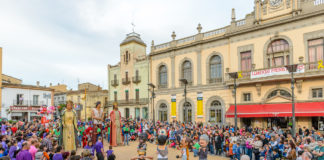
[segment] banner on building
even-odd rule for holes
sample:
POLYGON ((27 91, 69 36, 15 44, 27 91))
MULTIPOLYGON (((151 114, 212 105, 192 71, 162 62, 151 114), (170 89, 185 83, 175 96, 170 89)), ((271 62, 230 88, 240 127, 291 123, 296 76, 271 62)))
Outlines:
POLYGON ((171 95, 171 116, 172 118, 176 118, 176 95, 171 95))
POLYGON ((197 117, 203 117, 203 93, 202 92, 198 92, 197 95, 197 117))
MULTIPOLYGON (((289 74, 289 73, 286 67, 282 67, 278 68, 274 68, 268 69, 263 70, 251 71, 251 79, 266 77, 280 75, 285 75, 289 74)), ((295 73, 304 73, 305 71, 305 66, 303 65, 298 65, 297 70, 295 73)))

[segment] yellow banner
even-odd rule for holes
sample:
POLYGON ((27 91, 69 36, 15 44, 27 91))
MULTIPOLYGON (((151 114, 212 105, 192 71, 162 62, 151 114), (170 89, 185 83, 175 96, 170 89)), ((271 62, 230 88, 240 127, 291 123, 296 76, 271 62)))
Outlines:
POLYGON ((203 96, 201 92, 199 94, 198 92, 197 99, 197 117, 202 117, 203 115, 203 96))
POLYGON ((177 96, 173 95, 171 97, 171 117, 174 118, 176 117, 176 97, 177 96))

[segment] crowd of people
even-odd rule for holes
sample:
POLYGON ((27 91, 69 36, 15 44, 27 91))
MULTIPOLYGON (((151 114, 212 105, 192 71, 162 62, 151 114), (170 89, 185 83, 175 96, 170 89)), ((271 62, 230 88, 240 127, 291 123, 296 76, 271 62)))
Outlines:
MULTIPOLYGON (((122 118, 121 125, 122 139, 122 143, 117 145, 128 145, 135 142, 138 145, 137 150, 138 156, 131 159, 153 159, 154 156, 159 160, 163 160, 180 158, 184 160, 188 160, 190 151, 197 159, 204 160, 218 156, 228 157, 231 159, 280 160, 278 159, 300 160, 312 160, 310 159, 324 160, 324 143, 323 134, 313 128, 309 129, 305 127, 298 127, 296 135, 292 135, 291 128, 283 129, 279 127, 265 128, 251 128, 253 127, 239 128, 236 133, 233 126, 204 125, 201 123, 190 123, 186 124, 179 122, 157 122, 153 124, 146 120, 122 118), (156 154, 152 155, 146 155, 147 143, 151 143, 156 146, 156 154), (177 152, 178 157, 168 157, 168 151, 177 152)), ((86 122, 78 121, 77 138, 77 150, 67 151, 59 141, 60 135, 60 120, 53 121, 43 124, 39 121, 10 123, 4 120, 0 122, 1 128, 0 159, 23 160, 89 160, 95 157, 99 160, 104 159, 113 160, 118 158, 114 153, 112 146, 105 148, 103 144, 110 141, 110 123, 108 118, 100 125, 94 126, 92 122, 86 122)))

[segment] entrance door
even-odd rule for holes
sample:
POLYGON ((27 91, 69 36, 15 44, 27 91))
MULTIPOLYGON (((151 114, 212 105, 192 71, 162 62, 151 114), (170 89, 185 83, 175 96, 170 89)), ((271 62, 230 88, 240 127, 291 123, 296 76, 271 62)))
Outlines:
POLYGON ((136 108, 135 111, 135 118, 139 120, 140 118, 140 108, 136 108))
POLYGON ((163 103, 163 104, 160 105, 158 115, 159 113, 159 119, 162 123, 163 122, 167 121, 167 115, 168 117, 167 109, 167 105, 163 103))
POLYGON ((192 122, 192 107, 191 103, 187 102, 188 103, 184 104, 183 109, 183 120, 185 123, 186 120, 186 116, 188 118, 188 122, 192 122), (187 112, 186 114, 186 110, 187 108, 187 112))
POLYGON ((242 122, 243 124, 246 128, 250 126, 251 126, 251 118, 242 118, 242 122))
POLYGON ((129 118, 129 108, 125 108, 125 118, 129 118))

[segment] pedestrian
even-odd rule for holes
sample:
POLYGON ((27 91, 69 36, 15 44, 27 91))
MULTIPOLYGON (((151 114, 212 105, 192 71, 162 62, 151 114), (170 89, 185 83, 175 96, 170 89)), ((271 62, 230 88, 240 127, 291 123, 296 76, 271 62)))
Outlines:
POLYGON ((102 137, 99 137, 98 140, 95 145, 95 149, 97 160, 104 160, 104 155, 103 152, 104 154, 104 149, 102 141, 102 137))
POLYGON ((16 157, 16 160, 33 160, 31 153, 29 151, 30 146, 29 142, 25 142, 22 144, 22 148, 21 150, 16 157))

